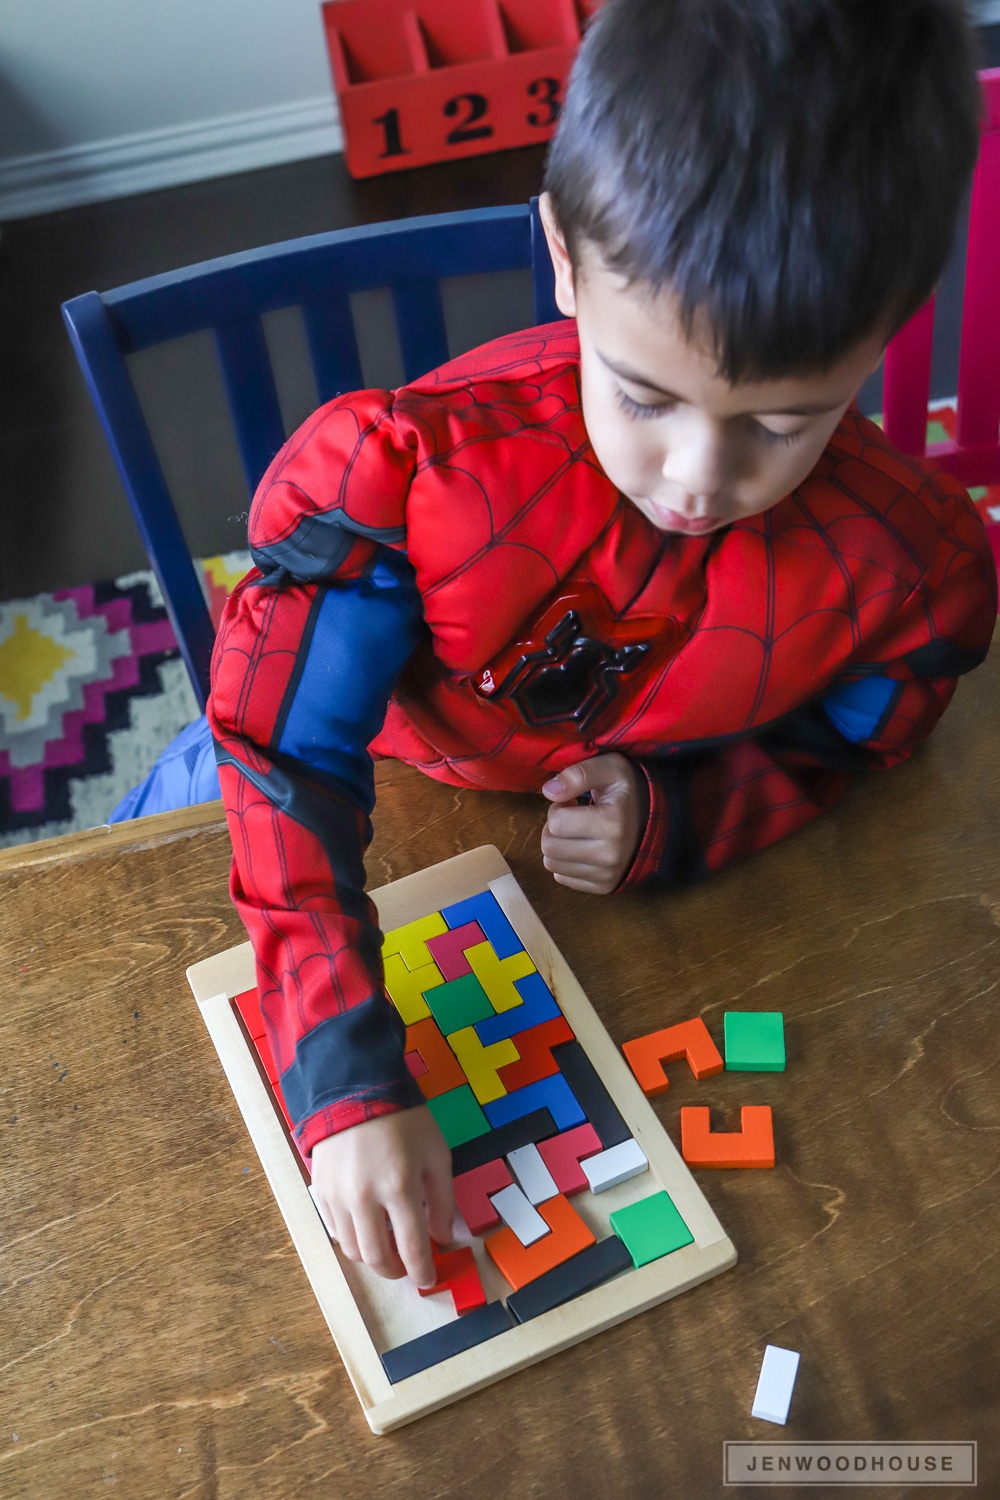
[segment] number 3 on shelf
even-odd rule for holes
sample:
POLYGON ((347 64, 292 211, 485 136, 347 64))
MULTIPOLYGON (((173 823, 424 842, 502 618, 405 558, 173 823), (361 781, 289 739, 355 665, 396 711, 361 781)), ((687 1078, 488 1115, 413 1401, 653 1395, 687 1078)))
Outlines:
POLYGON ((559 96, 560 81, 551 77, 542 77, 533 81, 528 87, 528 94, 544 107, 545 113, 533 110, 527 114, 527 122, 533 126, 546 127, 556 123, 560 115, 561 103, 559 96))

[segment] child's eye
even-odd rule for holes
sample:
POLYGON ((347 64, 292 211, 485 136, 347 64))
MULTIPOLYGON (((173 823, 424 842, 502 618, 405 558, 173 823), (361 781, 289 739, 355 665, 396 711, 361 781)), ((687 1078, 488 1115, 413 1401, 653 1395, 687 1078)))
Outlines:
POLYGON ((627 415, 641 419, 647 419, 662 415, 672 408, 673 402, 665 402, 653 404, 646 404, 635 401, 621 387, 615 387, 616 398, 619 405, 627 415))
POLYGON ((753 426, 755 435, 768 446, 783 445, 791 445, 801 438, 805 429, 801 429, 786 433, 778 433, 765 427, 761 423, 754 421, 753 426))

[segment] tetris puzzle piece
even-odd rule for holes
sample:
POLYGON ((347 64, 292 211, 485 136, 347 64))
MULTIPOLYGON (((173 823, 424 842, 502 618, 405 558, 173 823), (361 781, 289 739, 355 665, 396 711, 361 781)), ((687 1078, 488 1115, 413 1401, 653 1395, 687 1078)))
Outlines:
POLYGON ((467 1081, 456 1058, 433 1018, 429 1017, 407 1028, 405 1046, 407 1054, 417 1054, 424 1065, 424 1072, 414 1074, 425 1099, 431 1099, 463 1085, 467 1081))
POLYGON ((538 1212, 548 1225, 551 1232, 530 1246, 523 1246, 510 1228, 504 1228, 484 1241, 485 1247, 501 1273, 516 1291, 594 1243, 595 1236, 565 1197, 560 1195, 539 1206, 538 1212))
POLYGON ((800 1360, 800 1353, 767 1344, 752 1407, 752 1416, 780 1425, 785 1425, 793 1392, 800 1360))
POLYGON ((440 1250, 432 1245, 434 1263, 438 1278, 434 1286, 428 1289, 418 1288, 421 1297, 445 1291, 451 1292, 456 1312, 461 1317, 478 1307, 486 1305, 487 1299, 484 1291, 472 1248, 468 1246, 449 1251, 440 1250))
POLYGON ((441 913, 433 913, 427 916, 392 930, 384 935, 382 947, 383 959, 396 955, 400 957, 407 968, 413 970, 423 967, 432 962, 432 957, 427 947, 426 939, 447 932, 447 924, 441 913))
POLYGON ((521 1323, 575 1298, 632 1268, 632 1258, 624 1243, 614 1234, 607 1239, 590 1246, 510 1295, 507 1300, 508 1308, 521 1323))
POLYGON ((499 1127, 540 1108, 548 1109, 560 1131, 584 1122, 587 1116, 561 1072, 506 1095, 484 1106, 484 1111, 491 1127, 499 1127))
POLYGON ((648 1160, 635 1139, 630 1139, 585 1160, 582 1165, 592 1192, 598 1194, 648 1170, 648 1160))
POLYGON ((441 916, 451 930, 471 922, 478 922, 499 958, 504 959, 521 951, 524 946, 492 893, 488 890, 441 909, 441 916))
POLYGON ((784 1071, 786 1065, 783 1014, 779 1012, 725 1012, 724 1017, 724 1040, 727 1070, 748 1071, 784 1071))
POLYGON ((469 1140, 452 1150, 452 1170, 456 1177, 503 1156, 528 1143, 540 1141, 556 1134, 557 1126, 548 1108, 539 1108, 478 1138, 469 1140))
POLYGON ((589 1122, 539 1142, 538 1147, 540 1155, 556 1182, 559 1191, 566 1196, 588 1188, 588 1181, 581 1165, 582 1160, 603 1151, 602 1142, 589 1122))
POLYGON ((427 1004, 441 1030, 446 1036, 493 1015, 493 1006, 476 976, 471 973, 445 983, 427 995, 427 1004))
MULTIPOLYGON (((562 1076, 582 1107, 582 1115, 593 1125, 605 1148, 609 1148, 631 1138, 632 1132, 624 1120, 590 1059, 578 1040, 557 1047, 555 1055, 562 1076)), ((566 1125, 578 1122, 567 1120, 566 1125)))
POLYGON ((531 1143, 509 1153, 508 1163, 529 1203, 536 1205, 557 1195, 560 1190, 544 1161, 536 1144, 531 1143))
POLYGON ((509 1040, 498 1042, 484 1049, 472 1024, 449 1034, 448 1041, 479 1103, 484 1105, 504 1096, 507 1091, 497 1072, 498 1067, 517 1060, 517 1051, 513 1042, 509 1040))
POLYGON ((500 1222, 500 1217, 489 1196, 498 1193, 514 1181, 506 1163, 501 1159, 496 1159, 454 1177, 454 1189, 457 1208, 471 1233, 478 1236, 496 1227, 500 1222))
POLYGON ((404 1060, 411 1075, 416 1079, 426 1075, 429 1071, 427 1064, 422 1058, 419 1052, 415 1051, 407 1051, 404 1056, 404 1060))
POLYGON ((693 1242, 693 1236, 667 1192, 661 1191, 637 1202, 628 1205, 610 1215, 610 1225, 629 1250, 636 1269, 693 1242))
POLYGON ((711 1132, 709 1107, 683 1107, 680 1112, 682 1156, 690 1166, 720 1168, 767 1168, 775 1165, 772 1113, 770 1105, 743 1106, 741 1113, 741 1130, 733 1132, 711 1132))
POLYGON ((541 975, 536 972, 528 975, 523 979, 515 981, 515 988, 521 999, 521 1004, 501 1013, 492 1015, 477 1025, 477 1032, 484 1046, 508 1038, 561 1016, 558 1005, 541 975))
POLYGON ((529 1201, 519 1186, 512 1184, 491 1197, 491 1201, 505 1224, 512 1231, 523 1246, 529 1246, 550 1233, 549 1227, 536 1208, 529 1201))
POLYGON ((383 1353, 380 1358, 389 1381, 395 1383, 450 1357, 473 1347, 517 1325, 501 1300, 476 1309, 468 1314, 383 1353))
POLYGON ((488 940, 478 922, 470 922, 427 940, 427 948, 446 980, 457 979, 472 972, 465 950, 470 947, 488 940))
POLYGON ((565 1018, 560 1015, 529 1029, 515 1033, 512 1040, 518 1054, 518 1061, 509 1063, 498 1070, 505 1088, 509 1093, 560 1071, 551 1051, 554 1046, 574 1040, 573 1032, 565 1018))
POLYGON ((520 952, 501 960, 490 942, 484 942, 466 949, 466 956, 473 972, 488 996, 494 1011, 500 1013, 522 1005, 523 999, 514 982, 536 972, 534 963, 526 952, 520 952))
POLYGON ((723 1071, 724 1062, 702 1018, 698 1017, 624 1043, 622 1051, 637 1081, 645 1094, 651 1097, 665 1092, 670 1085, 662 1063, 686 1058, 696 1079, 701 1080, 723 1071))
POLYGON ((444 984, 443 977, 435 964, 429 963, 410 971, 400 954, 388 955, 384 962, 385 986, 405 1025, 411 1025, 431 1015, 431 1011, 424 993, 444 984))
POLYGON ((449 1148, 454 1148, 490 1131, 490 1124, 467 1083, 427 1100, 427 1104, 439 1127, 449 1148))
POLYGON ((261 1009, 258 990, 254 987, 235 996, 232 1001, 236 1007, 252 1040, 267 1036, 267 1031, 261 1009))

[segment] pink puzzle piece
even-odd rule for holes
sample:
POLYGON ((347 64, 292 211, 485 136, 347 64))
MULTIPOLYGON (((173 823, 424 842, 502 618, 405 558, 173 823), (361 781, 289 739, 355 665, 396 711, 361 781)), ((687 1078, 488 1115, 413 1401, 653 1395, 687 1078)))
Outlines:
POLYGON ((603 1151, 604 1147, 593 1126, 588 1122, 538 1143, 538 1150, 560 1192, 566 1196, 589 1188, 588 1180, 580 1165, 581 1160, 603 1151))
POLYGON ((513 1177, 503 1159, 498 1159, 459 1175, 454 1180, 454 1187, 456 1204, 471 1233, 481 1235, 500 1224, 500 1217, 490 1200, 490 1196, 513 1183, 513 1177))
POLYGON ((411 1075, 415 1078, 425 1075, 429 1072, 428 1066, 424 1061, 419 1052, 412 1051, 405 1054, 405 1061, 411 1075))
POLYGON ((466 949, 487 940, 478 922, 474 921, 427 940, 427 946, 446 981, 462 977, 472 972, 470 964, 465 955, 466 949))

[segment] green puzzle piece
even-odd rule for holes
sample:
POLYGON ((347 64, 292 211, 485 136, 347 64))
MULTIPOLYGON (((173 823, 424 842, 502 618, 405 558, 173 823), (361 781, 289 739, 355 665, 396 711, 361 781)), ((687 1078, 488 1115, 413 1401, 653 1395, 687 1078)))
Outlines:
POLYGON ((609 1220, 612 1230, 623 1242, 631 1255, 634 1266, 638 1268, 693 1242, 694 1237, 667 1192, 661 1191, 612 1213, 609 1220))
POLYGON ((783 1014, 779 1012, 726 1012, 724 1016, 724 1038, 726 1069, 732 1071, 784 1071, 786 1066, 783 1014))
POLYGON ((469 1085, 465 1084, 425 1101, 441 1130, 450 1149, 454 1148, 474 1138, 489 1132, 491 1128, 469 1085))
POLYGON ((492 1004, 477 977, 471 973, 435 987, 423 995, 440 1030, 445 1036, 495 1015, 492 1004))

